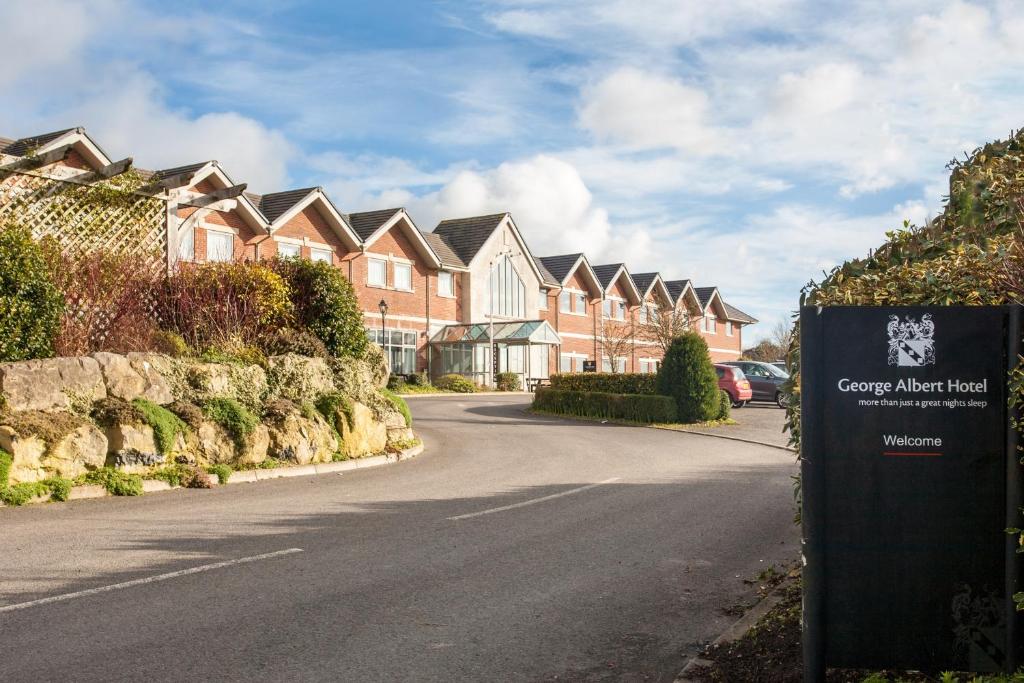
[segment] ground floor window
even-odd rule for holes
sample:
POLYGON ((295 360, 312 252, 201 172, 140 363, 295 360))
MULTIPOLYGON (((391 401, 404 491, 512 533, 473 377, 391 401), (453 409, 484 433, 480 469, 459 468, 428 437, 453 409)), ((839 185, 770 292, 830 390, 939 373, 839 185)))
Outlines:
MULTIPOLYGON (((616 372, 621 373, 625 373, 627 360, 626 358, 616 358, 616 372)), ((602 357, 602 372, 612 372, 612 365, 611 360, 607 357, 602 357)))
POLYGON ((569 354, 562 353, 559 359, 559 372, 584 372, 584 363, 589 357, 583 354, 567 353, 569 354))
POLYGON ((639 362, 640 373, 657 373, 658 369, 659 361, 655 360, 650 360, 640 359, 639 362))
POLYGON ((371 342, 381 345, 389 359, 392 373, 397 374, 412 374, 416 372, 416 362, 417 332, 408 330, 390 329, 383 330, 379 329, 367 328, 367 333, 371 342))

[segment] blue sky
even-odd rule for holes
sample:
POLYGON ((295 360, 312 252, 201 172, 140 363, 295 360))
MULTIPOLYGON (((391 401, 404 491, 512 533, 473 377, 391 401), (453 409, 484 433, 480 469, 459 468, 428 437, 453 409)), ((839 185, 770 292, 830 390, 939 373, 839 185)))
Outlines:
POLYGON ((423 230, 443 218, 510 210, 537 256, 585 250, 595 263, 623 261, 635 272, 651 271, 720 287, 726 299, 765 322, 752 330, 751 342, 797 306, 799 287, 845 258, 863 254, 906 219, 920 223, 941 208, 948 159, 1021 125, 1024 113, 1024 10, 1016 2, 831 2, 787 0, 644 0, 479 0, 467 2, 190 2, 168 3, 101 0, 88 3, 38 0, 0 5, 0 44, 5 45, 5 69, 0 75, 0 135, 21 136, 81 124, 113 155, 132 155, 141 167, 157 168, 216 157, 234 178, 261 192, 322 184, 344 211, 406 206, 423 230))

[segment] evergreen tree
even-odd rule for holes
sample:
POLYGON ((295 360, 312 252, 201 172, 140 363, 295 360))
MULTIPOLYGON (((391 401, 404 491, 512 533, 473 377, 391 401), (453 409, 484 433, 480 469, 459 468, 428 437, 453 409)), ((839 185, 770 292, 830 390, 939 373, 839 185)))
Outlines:
POLYGON ((657 376, 657 394, 673 397, 677 405, 679 421, 684 423, 705 421, 715 419, 719 410, 719 392, 717 374, 711 361, 706 341, 696 333, 691 331, 676 337, 670 346, 657 376))

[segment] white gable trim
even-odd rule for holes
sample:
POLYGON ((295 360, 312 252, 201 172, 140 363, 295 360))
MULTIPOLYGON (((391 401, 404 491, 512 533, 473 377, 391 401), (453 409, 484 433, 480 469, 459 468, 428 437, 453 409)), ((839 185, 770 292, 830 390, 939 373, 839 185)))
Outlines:
POLYGON ((360 240, 321 188, 316 188, 309 193, 270 224, 268 229, 272 233, 282 228, 302 211, 308 207, 315 204, 317 209, 345 245, 348 250, 355 251, 361 247, 360 240))
MULTIPOLYGON (((434 269, 441 269, 443 265, 440 259, 418 229, 411 217, 404 209, 399 209, 395 214, 364 241, 362 245, 364 252, 376 241, 404 219, 406 227, 403 231, 407 236, 411 236, 411 240, 419 251, 434 269)), ((457 269, 452 266, 445 269, 457 269)))

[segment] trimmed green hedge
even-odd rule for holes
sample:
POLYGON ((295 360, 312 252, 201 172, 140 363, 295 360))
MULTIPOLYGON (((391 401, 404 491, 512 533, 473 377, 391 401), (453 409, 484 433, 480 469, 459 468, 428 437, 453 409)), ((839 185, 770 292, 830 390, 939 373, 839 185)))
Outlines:
POLYGON ((632 374, 616 373, 567 373, 551 375, 551 388, 560 390, 590 392, 599 392, 619 394, 637 394, 654 395, 658 393, 656 387, 658 375, 649 373, 636 373, 632 374))
POLYGON ((569 415, 589 417, 622 419, 647 423, 670 423, 676 421, 676 406, 673 398, 659 395, 625 394, 598 392, 569 391, 551 388, 538 388, 532 405, 535 409, 569 415))

